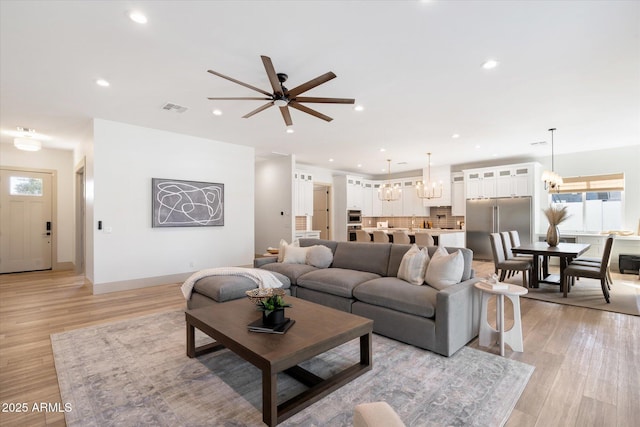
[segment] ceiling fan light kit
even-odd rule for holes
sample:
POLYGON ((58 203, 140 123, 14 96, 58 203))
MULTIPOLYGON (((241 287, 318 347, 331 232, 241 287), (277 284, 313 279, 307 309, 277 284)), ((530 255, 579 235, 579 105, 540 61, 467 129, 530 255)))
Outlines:
POLYGON ((263 55, 261 58, 267 75, 272 87, 273 93, 264 90, 222 74, 212 70, 208 70, 209 73, 225 79, 265 95, 265 97, 209 97, 208 100, 264 100, 268 102, 241 117, 248 118, 273 106, 279 107, 286 126, 292 126, 293 124, 290 113, 289 107, 293 108, 328 122, 334 119, 302 104, 305 103, 355 104, 355 99, 345 98, 309 97, 300 97, 299 95, 320 85, 336 77, 333 72, 328 72, 296 87, 290 90, 282 84, 288 79, 288 75, 284 73, 276 73, 272 62, 270 58, 263 55))

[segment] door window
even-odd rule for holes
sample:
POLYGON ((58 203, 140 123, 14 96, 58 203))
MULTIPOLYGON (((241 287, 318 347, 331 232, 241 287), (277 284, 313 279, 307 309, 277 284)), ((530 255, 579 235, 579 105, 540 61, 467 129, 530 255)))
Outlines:
POLYGON ((24 177, 14 176, 10 176, 10 195, 15 196, 33 196, 42 197, 43 193, 43 180, 39 178, 24 177))

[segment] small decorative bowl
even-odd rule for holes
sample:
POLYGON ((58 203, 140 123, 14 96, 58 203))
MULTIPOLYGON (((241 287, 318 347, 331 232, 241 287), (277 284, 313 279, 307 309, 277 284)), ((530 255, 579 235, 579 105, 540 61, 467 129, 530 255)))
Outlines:
POLYGON ((257 305, 263 300, 265 300, 275 295, 284 296, 286 293, 284 289, 280 288, 258 288, 250 290, 245 292, 250 301, 257 305))

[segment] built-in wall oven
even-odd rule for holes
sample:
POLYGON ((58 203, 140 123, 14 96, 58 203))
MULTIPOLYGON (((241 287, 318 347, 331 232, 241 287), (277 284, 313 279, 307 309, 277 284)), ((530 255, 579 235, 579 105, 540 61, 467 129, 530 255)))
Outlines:
POLYGON ((350 224, 362 224, 362 214, 361 210, 348 210, 347 213, 347 223, 350 224))
POLYGON ((348 241, 357 241, 356 230, 361 230, 362 228, 362 224, 350 224, 348 225, 347 226, 347 233, 348 241))

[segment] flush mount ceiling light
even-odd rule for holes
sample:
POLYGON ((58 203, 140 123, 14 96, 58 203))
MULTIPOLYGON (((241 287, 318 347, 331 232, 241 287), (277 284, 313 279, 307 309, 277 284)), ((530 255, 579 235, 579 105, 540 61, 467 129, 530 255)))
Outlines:
POLYGON ((491 59, 489 59, 482 64, 482 68, 487 69, 487 70, 496 68, 498 65, 499 64, 497 60, 491 59))
POLYGON ((39 140, 28 138, 14 138, 14 146, 18 149, 25 151, 38 151, 42 148, 42 144, 39 140))
POLYGON ((129 14, 129 18, 133 21, 140 24, 146 24, 147 22, 147 17, 143 14, 137 11, 133 11, 129 14))
POLYGON ((392 185, 391 180, 391 171, 390 164, 391 160, 387 158, 388 165, 387 170, 388 174, 388 178, 387 183, 381 185, 378 191, 379 200, 384 201, 395 201, 400 199, 402 191, 399 184, 392 185))
POLYGON ((554 166, 554 132, 556 128, 547 129, 551 132, 551 164, 552 166, 551 171, 544 171, 541 178, 544 183, 544 189, 549 191, 553 190, 560 191, 560 187, 563 183, 563 179, 559 174, 555 173, 554 166))
POLYGON ((431 153, 426 153, 428 154, 427 177, 427 182, 423 181, 418 183, 415 188, 416 188, 417 196, 422 199, 436 199, 442 197, 442 192, 443 184, 441 183, 432 182, 431 179, 430 168, 431 170, 431 153))

